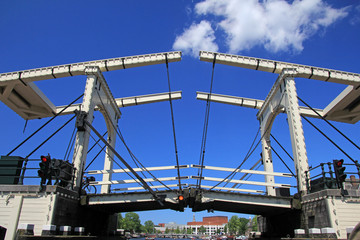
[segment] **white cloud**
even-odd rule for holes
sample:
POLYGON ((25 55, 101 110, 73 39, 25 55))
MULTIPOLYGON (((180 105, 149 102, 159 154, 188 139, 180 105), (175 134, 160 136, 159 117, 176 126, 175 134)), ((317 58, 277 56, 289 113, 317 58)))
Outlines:
MULTIPOLYGON (((225 32, 226 44, 229 52, 236 53, 243 50, 247 50, 259 45, 272 52, 287 51, 292 51, 299 52, 303 50, 303 42, 321 29, 329 26, 338 20, 347 16, 347 12, 348 8, 336 9, 331 7, 322 0, 295 0, 291 3, 284 0, 205 0, 195 5, 195 10, 196 14, 204 18, 210 15, 216 16, 217 21, 216 26, 225 32)), ((174 47, 179 40, 189 43, 187 45, 182 44, 182 49, 186 52, 193 52, 193 48, 212 51, 214 49, 204 47, 209 46, 218 48, 215 42, 215 34, 209 22, 203 20, 200 24, 194 24, 175 40, 174 47), (202 29, 207 31, 201 33, 196 29, 202 29), (206 44, 199 44, 205 40, 206 44), (193 44, 194 39, 198 40, 193 44)))
POLYGON ((173 49, 178 50, 182 50, 186 54, 196 57, 199 55, 199 51, 205 49, 212 51, 218 51, 218 45, 214 42, 215 40, 214 30, 212 29, 211 25, 208 21, 204 20, 199 23, 200 24, 195 24, 191 25, 188 29, 186 29, 182 35, 176 37, 176 39, 173 45, 173 49))
POLYGON ((359 5, 355 7, 355 12, 354 16, 350 19, 350 24, 352 25, 356 25, 360 23, 360 5, 359 5))

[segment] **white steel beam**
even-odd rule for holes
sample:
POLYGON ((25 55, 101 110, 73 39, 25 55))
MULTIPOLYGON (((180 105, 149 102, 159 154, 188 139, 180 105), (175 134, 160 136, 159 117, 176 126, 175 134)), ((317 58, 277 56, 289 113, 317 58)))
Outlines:
MULTIPOLYGON (((171 100, 176 100, 181 99, 182 95, 182 91, 175 91, 177 92, 165 93, 161 93, 145 95, 128 97, 122 98, 116 98, 115 101, 117 105, 119 108, 138 105, 160 102, 171 100)), ((75 110, 79 110, 81 104, 73 104, 60 114, 61 115, 73 114, 75 110)), ((55 108, 57 113, 64 109, 66 107, 64 106, 59 106, 55 108)), ((100 109, 97 107, 94 108, 97 112, 100 109)))
POLYGON ((216 54, 216 63, 239 67, 263 71, 275 73, 280 74, 284 68, 291 68, 296 69, 298 73, 297 77, 333 82, 350 85, 360 85, 360 74, 353 73, 329 69, 303 65, 290 63, 271 60, 258 58, 235 55, 220 53, 211 52, 205 51, 200 51, 200 60, 202 61, 213 62, 216 54))
MULTIPOLYGON (((247 181, 243 180, 237 180, 231 179, 233 180, 227 179, 218 178, 210 177, 202 177, 202 180, 209 181, 221 182, 236 183, 241 184, 256 185, 261 186, 274 187, 289 188, 292 186, 288 184, 264 183, 264 182, 247 181)), ((196 176, 192 176, 189 178, 194 179, 198 179, 201 177, 196 176)))
POLYGON ((261 127, 263 152, 262 150, 264 161, 263 161, 265 172, 266 168, 265 164, 267 164, 270 170, 273 168, 272 165, 270 137, 271 128, 276 116, 281 110, 285 108, 287 114, 293 153, 295 167, 297 178, 299 192, 305 192, 306 188, 305 173, 308 169, 308 163, 305 142, 298 101, 294 78, 297 74, 296 69, 284 69, 272 87, 263 104, 263 105, 257 114, 257 118, 259 119, 261 127))
POLYGON ((0 100, 15 112, 19 114, 22 118, 27 119, 36 119, 55 115, 56 107, 34 83, 30 82, 26 84, 15 84, 15 83, 4 86, 0 86, 0 100))
MULTIPOLYGON (((112 189, 112 191, 129 191, 140 190, 144 190, 144 188, 142 187, 130 187, 128 188, 120 188, 112 189)), ((149 187, 153 189, 160 189, 169 187, 169 188, 173 187, 177 187, 180 185, 178 184, 172 184, 170 185, 165 185, 167 186, 162 185, 158 185, 150 186, 149 187)), ((186 188, 187 184, 181 184, 181 186, 185 186, 186 188)))
MULTIPOLYGON (((292 177, 292 175, 287 173, 269 172, 253 170, 240 169, 221 167, 207 166, 203 166, 203 169, 212 170, 229 172, 246 173, 253 174, 266 175, 282 177, 292 177)), ((199 165, 191 165, 191 167, 196 168, 201 168, 201 166, 199 165)))
POLYGON ((260 109, 263 104, 264 100, 252 99, 248 98, 231 96, 227 95, 223 95, 211 93, 212 94, 201 92, 197 92, 197 99, 200 100, 209 101, 207 100, 214 102, 221 103, 238 106, 252 108, 256 109, 260 109))
MULTIPOLYGON (((116 206, 121 206, 121 204, 126 204, 146 202, 150 203, 155 201, 153 195, 147 192, 131 192, 124 194, 120 193, 110 194, 101 194, 89 195, 87 205, 101 205, 105 206, 111 204, 118 205, 116 206)), ((164 191, 163 195, 166 195, 165 202, 176 204, 177 202, 177 198, 178 196, 176 191, 164 191)), ((121 209, 124 211, 127 209, 121 209)), ((161 191, 160 194, 162 193, 161 191)), ((143 205, 142 208, 143 210, 143 205)))
MULTIPOLYGON (((142 183, 137 179, 129 179, 125 180, 118 180, 102 181, 98 181, 90 182, 89 185, 104 185, 119 184, 123 184, 138 183, 142 183)), ((142 179, 146 182, 150 182, 165 181, 171 181, 178 180, 180 178, 177 177, 164 177, 162 178, 156 178, 158 179, 152 178, 148 178, 142 179)), ((180 177, 181 180, 182 179, 187 179, 190 177, 185 176, 184 177, 180 177)))
POLYGON ((223 190, 239 192, 257 193, 264 193, 264 191, 260 190, 243 189, 234 188, 220 187, 215 187, 206 185, 202 185, 199 187, 203 188, 214 189, 223 190))
MULTIPOLYGON (((264 102, 264 100, 255 99, 240 97, 225 95, 216 94, 212 93, 210 97, 208 96, 211 94, 202 92, 197 92, 197 99, 206 101, 208 100, 214 102, 232 105, 251 108, 256 109, 261 109, 262 106, 264 102)), ((306 107, 300 106, 300 111, 301 115, 314 118, 321 118, 316 114, 311 109, 306 107)), ((324 116, 324 110, 320 109, 313 109, 315 110, 322 116, 324 116)), ((282 112, 285 113, 285 111, 283 108, 282 112)), ((329 118, 327 119, 331 120, 333 119, 329 118)))
POLYGON ((264 212, 264 213, 269 211, 276 214, 282 209, 292 209, 291 203, 291 199, 289 198, 270 197, 261 195, 249 194, 233 193, 217 191, 209 191, 203 193, 202 203, 205 204, 212 201, 215 202, 222 202, 222 208, 214 209, 215 210, 223 211, 226 209, 228 209, 230 204, 237 204, 237 207, 233 206, 233 210, 238 211, 236 208, 241 208, 247 212, 251 212, 257 214, 262 214, 259 212, 264 212), (271 207, 275 207, 274 211, 271 211, 271 207), (261 210, 256 208, 258 207, 264 208, 261 210))
MULTIPOLYGON (((161 167, 156 167, 138 168, 134 168, 132 169, 136 172, 150 171, 169 170, 177 169, 177 166, 159 166, 161 167)), ((112 170, 94 170, 86 172, 86 173, 91 175, 94 174, 114 173, 123 173, 130 172, 130 170, 128 169, 114 169, 112 170)), ((188 168, 191 166, 189 165, 179 165, 179 169, 188 168)))
POLYGON ((181 60, 181 51, 176 51, 174 52, 167 52, 150 54, 115 58, 91 61, 46 67, 20 71, 5 73, 0 74, 0 86, 6 85, 12 82, 25 82, 23 83, 42 80, 51 79, 81 75, 85 75, 85 68, 91 66, 99 67, 102 72, 117 70, 128 68, 145 66, 150 65, 166 63, 166 58, 168 62, 175 62, 181 60))
POLYGON ((172 100, 176 100, 181 99, 181 91, 175 91, 177 92, 166 93, 162 93, 146 95, 132 97, 120 98, 115 99, 115 100, 120 108, 125 107, 138 105, 165 101, 172 100))

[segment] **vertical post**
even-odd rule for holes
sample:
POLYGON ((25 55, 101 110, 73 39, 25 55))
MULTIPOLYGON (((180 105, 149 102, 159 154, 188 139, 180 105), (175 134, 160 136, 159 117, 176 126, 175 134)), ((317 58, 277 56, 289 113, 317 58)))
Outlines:
POLYGON ((306 173, 309 169, 303 129, 296 90, 294 78, 293 76, 287 76, 284 81, 285 81, 286 94, 285 97, 285 106, 288 119, 288 123, 290 132, 293 154, 294 161, 297 178, 298 185, 298 189, 299 193, 306 193, 306 173))
POLYGON ((14 198, 12 204, 13 206, 12 211, 10 215, 8 227, 7 232, 5 238, 5 240, 10 240, 15 239, 16 233, 19 223, 20 216, 23 204, 23 196, 14 196, 14 198))
MULTIPOLYGON (((262 148, 262 158, 264 169, 264 171, 268 173, 272 173, 273 171, 273 165, 271 151, 271 146, 269 130, 265 132, 267 127, 262 125, 261 128, 261 132, 262 140, 261 138, 262 148)), ((269 196, 274 196, 276 195, 275 188, 272 186, 267 186, 266 188, 268 197, 269 196)), ((267 183, 274 184, 274 176, 270 175, 265 175, 265 182, 267 183)))
MULTIPOLYGON (((114 156, 114 152, 109 149, 109 147, 107 147, 104 162, 104 167, 103 169, 108 172, 103 174, 103 178, 102 180, 103 182, 107 181, 111 181, 112 177, 113 162, 114 156)), ((111 147, 115 149, 116 137, 116 130, 115 130, 113 125, 114 123, 116 126, 116 122, 115 117, 111 119, 104 118, 108 120, 108 121, 106 121, 107 123, 108 136, 107 141, 111 146, 111 147), (109 123, 107 122, 110 120, 113 124, 109 123)), ((110 185, 102 185, 101 188, 101 193, 109 193, 110 191, 110 185)))
MULTIPOLYGON (((85 165, 86 160, 89 141, 90 134, 90 130, 88 126, 85 126, 85 131, 78 131, 76 135, 76 141, 74 149, 73 160, 74 168, 75 166, 74 189, 76 190, 80 189, 82 181, 83 174, 83 170, 85 165)), ((86 120, 92 123, 93 119, 93 115, 95 104, 95 100, 97 88, 98 83, 96 75, 90 74, 92 75, 87 75, 87 79, 84 93, 83 102, 81 105, 81 111, 87 113, 86 120)))
POLYGON ((326 173, 325 171, 324 164, 325 163, 321 163, 320 165, 322 173, 322 180, 324 188, 325 189, 327 189, 326 173))
POLYGON ((306 191, 309 195, 310 191, 310 183, 309 174, 310 170, 306 171, 305 170, 306 182, 306 187, 307 191, 306 191))

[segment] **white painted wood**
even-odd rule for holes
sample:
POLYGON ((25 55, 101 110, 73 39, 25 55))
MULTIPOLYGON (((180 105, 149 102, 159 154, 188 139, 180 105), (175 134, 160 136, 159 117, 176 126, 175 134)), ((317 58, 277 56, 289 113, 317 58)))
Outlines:
POLYGON ((56 195, 52 194, 43 194, 38 196, 28 196, 24 197, 23 201, 19 220, 19 224, 22 223, 30 223, 35 225, 34 231, 34 235, 41 235, 42 227, 43 225, 47 225, 51 224, 52 219, 53 215, 54 206, 56 195))
POLYGON ((19 79, 25 82, 67 77, 73 76, 80 75, 84 74, 87 67, 92 66, 99 67, 102 72, 117 70, 128 68, 145 66, 150 65, 158 64, 162 64, 166 62, 166 56, 169 63, 179 61, 181 60, 181 52, 177 51, 173 52, 167 52, 150 54, 133 56, 107 59, 91 61, 54 66, 13 72, 5 73, 0 74, 0 86, 6 85, 13 81, 19 81, 19 79))
MULTIPOLYGON (((261 182, 250 181, 240 180, 234 180, 226 179, 224 182, 234 183, 245 184, 262 186, 277 187, 286 188, 290 188, 291 186, 292 185, 286 184, 267 183, 261 182)), ((206 181, 211 181, 220 182, 224 180, 222 178, 206 177, 201 177, 206 181)), ((191 179, 197 179, 200 177, 196 176, 191 176, 191 179)))
MULTIPOLYGON (((126 188, 120 188, 112 189, 112 191, 129 191, 144 190, 144 188, 142 187, 130 187, 126 188)), ((148 186, 153 189, 160 189, 167 188, 163 185, 156 185, 150 186, 152 185, 148 186)), ((170 185, 165 185, 170 188, 173 187, 177 187, 180 185, 178 184, 168 184, 170 185)), ((188 184, 182 184, 182 186, 186 186, 188 184)))
MULTIPOLYGON (((256 109, 261 109, 262 106, 264 102, 264 100, 255 99, 240 97, 225 95, 216 94, 212 93, 210 97, 209 95, 211 94, 202 92, 197 92, 197 99, 206 101, 208 100, 214 102, 222 103, 232 105, 251 108, 256 109)), ((304 116, 316 118, 321 118, 309 108, 301 106, 299 106, 300 110, 300 114, 304 116)), ((320 115, 321 116, 325 116, 327 111, 326 109, 324 110, 315 108, 315 109, 320 115)), ((285 113, 284 109, 280 112, 285 113)), ((328 119, 331 120, 333 119, 328 119)))
POLYGON ((337 83, 359 85, 360 81, 360 74, 353 73, 335 70, 304 65, 291 63, 258 58, 235 55, 220 53, 211 52, 205 51, 200 51, 200 61, 214 62, 213 61, 216 54, 216 63, 245 68, 275 73, 280 74, 283 69, 290 68, 296 69, 299 73, 298 76, 304 78, 314 79, 324 81, 335 82, 337 83))
MULTIPOLYGON (((136 172, 150 171, 169 170, 177 169, 177 166, 161 166, 159 167, 146 167, 146 169, 144 168, 134 168, 133 170, 136 172)), ((90 174, 101 174, 109 172, 116 173, 121 173, 130 172, 130 170, 128 169, 114 169, 112 170, 92 170, 85 173, 90 174)), ((189 165, 180 165, 180 169, 184 168, 188 168, 191 166, 189 165)))
MULTIPOLYGON (((91 181, 89 185, 102 185, 119 184, 124 184, 135 183, 139 183, 141 182, 137 179, 127 179, 125 180, 114 180, 108 181, 92 182, 91 181)), ((161 178, 156 178, 158 179, 152 178, 144 178, 143 180, 146 182, 155 182, 159 180, 160 181, 171 181, 178 180, 178 177, 163 177, 161 178)), ((186 179, 189 177, 181 177, 181 179, 186 179)))
MULTIPOLYGON (((254 170, 241 169, 231 168, 222 167, 208 166, 203 166, 204 169, 211 170, 222 171, 231 172, 244 173, 257 174, 262 175, 266 175, 282 177, 292 177, 292 175, 287 173, 270 172, 254 170)), ((201 166, 192 164, 191 167, 194 168, 200 168, 201 166)))
POLYGON ((213 189, 224 190, 238 192, 256 193, 264 193, 264 191, 260 190, 243 189, 235 188, 219 187, 215 187, 206 185, 202 185, 199 187, 204 188, 213 189))
POLYGON ((354 199, 347 197, 348 198, 335 197, 337 198, 328 199, 329 203, 329 205, 334 212, 335 210, 334 218, 334 222, 332 227, 340 233, 337 237, 346 239, 347 235, 346 228, 351 227, 355 227, 360 221, 360 202, 358 198, 354 198, 354 199))
MULTIPOLYGON (((121 98, 116 98, 115 101, 117 105, 119 108, 138 105, 167 101, 171 98, 171 100, 176 100, 181 99, 182 95, 180 90, 175 92, 167 93, 161 93, 145 95, 136 96, 121 98)), ((71 114, 76 110, 80 110, 80 105, 82 104, 73 104, 61 113, 60 115, 64 115, 71 114)), ((65 107, 66 106, 59 106, 57 107, 56 108, 56 113, 58 113, 62 111, 65 107)), ((96 106, 94 110, 97 111, 101 110, 100 109, 100 108, 96 106)))

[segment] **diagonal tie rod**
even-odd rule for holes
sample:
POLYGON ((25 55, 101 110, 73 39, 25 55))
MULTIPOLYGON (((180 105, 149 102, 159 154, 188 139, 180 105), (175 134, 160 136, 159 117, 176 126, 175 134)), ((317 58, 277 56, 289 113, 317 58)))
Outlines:
POLYGON ((161 206, 165 206, 164 205, 159 196, 157 196, 156 192, 152 189, 150 187, 134 170, 117 152, 102 136, 92 125, 93 124, 89 123, 86 119, 84 119, 84 123, 101 139, 104 143, 118 158, 133 174, 141 183, 146 190, 148 190, 159 203, 161 206))

